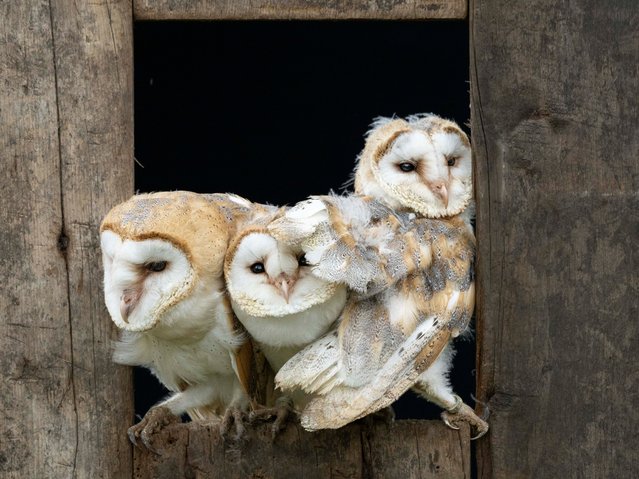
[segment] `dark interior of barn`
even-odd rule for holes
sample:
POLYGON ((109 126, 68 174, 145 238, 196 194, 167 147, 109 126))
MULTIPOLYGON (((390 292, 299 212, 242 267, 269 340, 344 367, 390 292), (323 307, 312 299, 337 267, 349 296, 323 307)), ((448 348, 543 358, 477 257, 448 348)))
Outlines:
MULTIPOLYGON (((312 194, 349 190, 348 182, 367 130, 374 117, 433 112, 456 121, 468 132, 469 108, 468 73, 468 25, 466 21, 394 22, 302 22, 298 21, 240 22, 223 21, 219 22, 136 22, 135 27, 135 191, 188 190, 199 192, 232 192, 261 203, 292 204, 312 194)), ((466 403, 473 406, 475 347, 473 336, 456 342, 457 353, 451 377, 453 387, 466 403)), ((135 411, 140 417, 166 394, 161 385, 144 368, 135 370, 135 411)), ((437 418, 440 410, 408 392, 394 407, 398 418, 437 418)))

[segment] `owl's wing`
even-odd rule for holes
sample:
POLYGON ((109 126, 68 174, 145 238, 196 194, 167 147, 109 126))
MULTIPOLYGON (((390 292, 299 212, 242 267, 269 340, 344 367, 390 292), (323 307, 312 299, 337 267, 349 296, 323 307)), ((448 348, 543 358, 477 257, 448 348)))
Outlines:
MULTIPOLYGON (((393 287, 376 297, 347 306, 343 314, 339 332, 340 362, 339 376, 341 381, 324 395, 311 401, 302 415, 303 426, 309 429, 336 428, 389 405, 415 383, 417 379, 437 358, 451 339, 466 329, 474 308, 473 262, 474 254, 474 239, 465 224, 461 221, 425 221, 415 226, 400 249, 407 262, 414 262, 422 274, 409 276, 395 283, 393 287), (383 305, 383 310, 374 306, 366 305, 383 305)), ((394 255, 395 248, 388 255, 394 255)))
POLYGON ((447 343, 450 336, 440 324, 433 323, 434 317, 429 321, 424 321, 391 356, 376 373, 373 379, 361 387, 350 387, 342 384, 335 387, 325 394, 310 401, 300 416, 302 426, 309 431, 324 429, 336 429, 389 405, 399 398, 404 392, 414 384, 422 371, 437 358, 447 343))
MULTIPOLYGON (((280 241, 294 245, 300 245, 305 252, 307 261, 313 265, 313 274, 329 282, 344 283, 351 289, 367 295, 373 283, 380 282, 379 276, 385 274, 379 267, 380 260, 378 251, 380 246, 384 241, 383 235, 392 236, 395 231, 380 229, 370 231, 371 225, 382 215, 387 216, 390 211, 380 204, 366 197, 325 195, 313 197, 296 205, 280 218, 269 225, 269 231, 280 241)), ((382 277, 381 282, 386 282, 386 278, 382 277)))
POLYGON ((323 394, 339 384, 339 342, 337 330, 333 330, 308 346, 290 359, 278 372, 275 378, 275 386, 283 390, 301 389, 308 393, 316 393, 323 394))
MULTIPOLYGON (((365 354, 352 354, 343 360, 344 364, 351 362, 349 369, 353 371, 373 371, 373 375, 363 384, 357 387, 350 387, 346 385, 352 378, 343 379, 323 395, 315 398, 308 404, 301 416, 301 423, 306 430, 331 429, 338 428, 390 405, 415 384, 420 375, 436 360, 452 338, 465 329, 471 316, 474 303, 474 288, 469 288, 464 291, 450 291, 448 305, 437 315, 431 316, 421 322, 408 337, 401 341, 387 360, 381 363, 376 362, 365 354)), ((360 337, 359 346, 375 347, 374 343, 360 337)), ((342 351, 354 347, 345 345, 342 351)), ((337 374, 344 373, 341 369, 337 374)))

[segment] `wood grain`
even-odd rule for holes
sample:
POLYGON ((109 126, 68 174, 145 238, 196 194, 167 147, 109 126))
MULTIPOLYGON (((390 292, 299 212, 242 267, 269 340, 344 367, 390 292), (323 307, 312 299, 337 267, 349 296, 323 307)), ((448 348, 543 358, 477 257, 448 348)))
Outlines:
POLYGON ((224 443, 221 439, 216 425, 205 425, 194 423, 171 425, 157 436, 153 445, 161 451, 160 455, 139 449, 135 450, 135 479, 224 477, 229 479, 250 477, 268 479, 326 478, 387 478, 391 477, 414 478, 470 478, 469 430, 452 431, 439 421, 400 421, 390 426, 380 421, 370 424, 356 423, 336 431, 329 430, 312 433, 305 432, 299 425, 290 424, 273 442, 270 437, 270 424, 264 424, 249 428, 246 440, 241 443, 224 443))
POLYGON ((319 20, 374 19, 464 19, 467 13, 467 0, 335 0, 329 1, 307 0, 146 0, 134 0, 134 13, 136 20, 225 20, 276 19, 319 20))
POLYGON ((639 140, 639 39, 636 28, 639 18, 637 2, 581 0, 566 3, 543 0, 516 3, 491 0, 476 0, 470 3, 472 128, 476 162, 478 261, 478 339, 480 400, 487 401, 491 411, 491 433, 478 444, 479 471, 482 478, 633 477, 639 476, 639 449, 630 445, 637 443, 639 376, 635 364, 639 347, 638 334, 639 140))
POLYGON ((3 2, 0 6, 0 113, 0 149, 4 174, 0 199, 1 236, 0 309, 3 318, 0 328, 2 384, 0 388, 0 476, 10 478, 41 477, 118 478, 131 476, 133 455, 123 432, 133 419, 133 407, 130 371, 110 363, 110 342, 114 337, 114 328, 103 305, 98 231, 99 221, 109 208, 132 194, 132 7, 130 2, 3 2))

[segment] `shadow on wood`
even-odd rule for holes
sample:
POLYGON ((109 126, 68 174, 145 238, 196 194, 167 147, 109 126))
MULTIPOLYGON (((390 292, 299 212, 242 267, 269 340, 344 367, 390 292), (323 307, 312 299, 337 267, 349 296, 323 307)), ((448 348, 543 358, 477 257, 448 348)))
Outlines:
POLYGON ((441 421, 425 421, 410 420, 396 422, 391 425, 381 422, 368 423, 358 422, 336 431, 328 430, 311 433, 305 431, 297 424, 291 424, 272 442, 270 436, 270 423, 248 428, 246 440, 241 443, 224 442, 221 438, 216 424, 204 425, 199 423, 177 424, 169 426, 156 437, 153 445, 163 453, 157 454, 136 448, 134 455, 134 478, 139 479, 170 479, 209 477, 230 478, 322 478, 326 477, 345 478, 383 478, 387 477, 416 478, 470 478, 469 431, 465 426, 459 431, 450 430, 441 421))

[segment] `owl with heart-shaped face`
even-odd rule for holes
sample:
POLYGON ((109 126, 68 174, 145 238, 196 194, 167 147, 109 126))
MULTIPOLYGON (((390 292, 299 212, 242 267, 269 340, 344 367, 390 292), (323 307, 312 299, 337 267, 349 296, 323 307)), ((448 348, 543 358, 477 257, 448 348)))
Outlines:
POLYGON ((101 226, 101 248, 103 253, 105 302, 112 319, 123 332, 115 346, 114 360, 120 364, 146 366, 172 393, 169 398, 152 408, 142 421, 128 431, 134 444, 139 436, 145 445, 150 446, 151 436, 156 430, 185 412, 196 420, 224 414, 223 433, 235 421, 238 434, 243 430, 241 419, 249 402, 242 373, 245 369, 241 363, 245 355, 246 337, 234 320, 223 277, 224 259, 229 242, 238 227, 244 222, 271 211, 270 207, 257 205, 234 195, 203 195, 187 192, 178 191, 137 195, 113 208, 105 217, 101 226))
POLYGON ((456 124, 433 115, 417 115, 405 119, 378 119, 369 134, 355 173, 356 196, 339 197, 333 196, 315 197, 294 207, 269 227, 280 241, 301 246, 317 277, 349 286, 352 292, 340 320, 339 327, 292 358, 277 374, 277 384, 284 389, 300 388, 321 395, 309 403, 302 415, 302 424, 308 429, 335 428, 389 405, 411 386, 428 399, 444 408, 443 419, 453 428, 458 421, 468 421, 482 436, 488 425, 453 393, 448 380, 452 351, 450 341, 467 328, 474 306, 474 264, 475 244, 468 213, 472 198, 472 170, 470 144, 467 137, 456 124))

